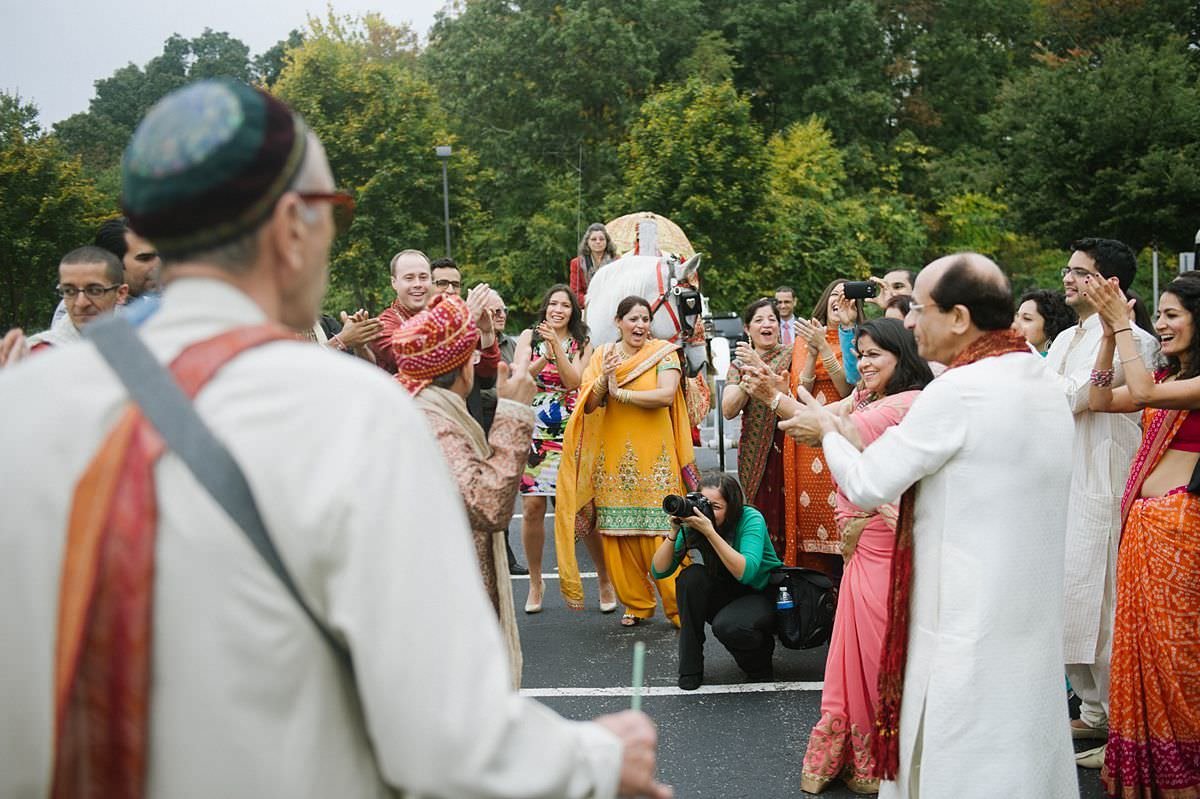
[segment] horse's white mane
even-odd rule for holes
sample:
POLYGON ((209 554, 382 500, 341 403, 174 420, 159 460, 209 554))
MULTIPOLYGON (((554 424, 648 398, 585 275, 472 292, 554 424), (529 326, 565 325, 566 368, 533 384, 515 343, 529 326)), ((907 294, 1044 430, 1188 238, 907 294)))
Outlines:
MULTIPOLYGON (((653 303, 658 293, 655 267, 660 259, 656 256, 640 255, 626 255, 596 271, 587 289, 587 318, 593 344, 608 343, 616 341, 616 329, 613 323, 617 306, 626 296, 637 295, 653 303)), ((668 337, 675 332, 669 321, 662 322, 656 317, 653 327, 654 336, 668 337)))

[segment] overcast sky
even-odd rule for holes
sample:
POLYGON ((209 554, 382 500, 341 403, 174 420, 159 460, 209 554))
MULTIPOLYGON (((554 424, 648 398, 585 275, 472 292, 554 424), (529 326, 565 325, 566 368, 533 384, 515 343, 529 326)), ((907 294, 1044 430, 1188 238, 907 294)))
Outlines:
MULTIPOLYGON (((0 90, 15 93, 37 105, 44 128, 88 106, 96 80, 110 76, 115 70, 131 62, 141 66, 162 51, 163 42, 174 32, 191 39, 207 28, 226 32, 246 43, 254 57, 297 28, 304 28, 307 14, 325 15, 326 0, 67 0, 0 0, 0 90)), ((424 39, 443 0, 332 0, 335 13, 358 15, 376 9, 392 24, 407 20, 424 39)))

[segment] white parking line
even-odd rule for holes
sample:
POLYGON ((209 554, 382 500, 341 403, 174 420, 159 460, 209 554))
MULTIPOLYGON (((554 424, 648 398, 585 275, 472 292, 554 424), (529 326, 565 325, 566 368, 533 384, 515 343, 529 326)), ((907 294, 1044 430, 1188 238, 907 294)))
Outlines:
MULTIPOLYGON (((517 513, 510 518, 514 519, 523 519, 523 514, 517 513)), ((556 514, 553 512, 547 512, 545 515, 546 518, 553 518, 556 514)))
MULTIPOLYGON (((559 579, 559 575, 556 573, 542 573, 542 580, 554 580, 559 579)), ((597 578, 597 573, 593 572, 584 572, 579 575, 580 578, 597 578)), ((526 580, 530 579, 529 575, 510 575, 510 578, 514 580, 526 580)))
MULTIPOLYGON (((776 682, 704 685, 694 691, 685 691, 677 687, 670 686, 642 688, 641 694, 645 696, 674 696, 704 694, 731 694, 823 690, 823 681, 814 682, 776 682)), ((633 691, 632 687, 619 686, 594 688, 582 687, 554 688, 532 688, 520 690, 521 695, 538 698, 573 697, 623 697, 632 696, 633 691)))

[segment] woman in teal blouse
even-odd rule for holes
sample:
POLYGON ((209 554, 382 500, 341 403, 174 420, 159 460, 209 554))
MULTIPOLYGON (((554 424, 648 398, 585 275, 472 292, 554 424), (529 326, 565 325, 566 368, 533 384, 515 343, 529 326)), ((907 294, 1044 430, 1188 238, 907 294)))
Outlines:
POLYGON ((705 474, 699 488, 711 505, 716 524, 700 513, 684 518, 671 517, 673 535, 664 540, 653 556, 651 575, 661 580, 676 570, 686 554, 692 561, 675 577, 680 619, 679 654, 679 688, 693 691, 703 683, 703 648, 706 622, 711 624, 715 636, 729 651, 751 680, 766 681, 773 679, 775 607, 765 590, 770 572, 782 564, 771 543, 763 516, 757 509, 745 505, 742 488, 736 479, 721 472, 705 474))

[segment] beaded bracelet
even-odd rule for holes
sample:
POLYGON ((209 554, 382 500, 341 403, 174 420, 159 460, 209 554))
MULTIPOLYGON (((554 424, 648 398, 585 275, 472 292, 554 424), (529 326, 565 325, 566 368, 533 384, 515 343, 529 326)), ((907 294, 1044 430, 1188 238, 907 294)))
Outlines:
POLYGON ((777 391, 769 407, 772 412, 776 412, 784 396, 782 392, 777 391))
POLYGON ((1108 388, 1112 385, 1114 377, 1114 369, 1108 369, 1106 370, 1092 370, 1090 380, 1091 384, 1099 388, 1108 388))

